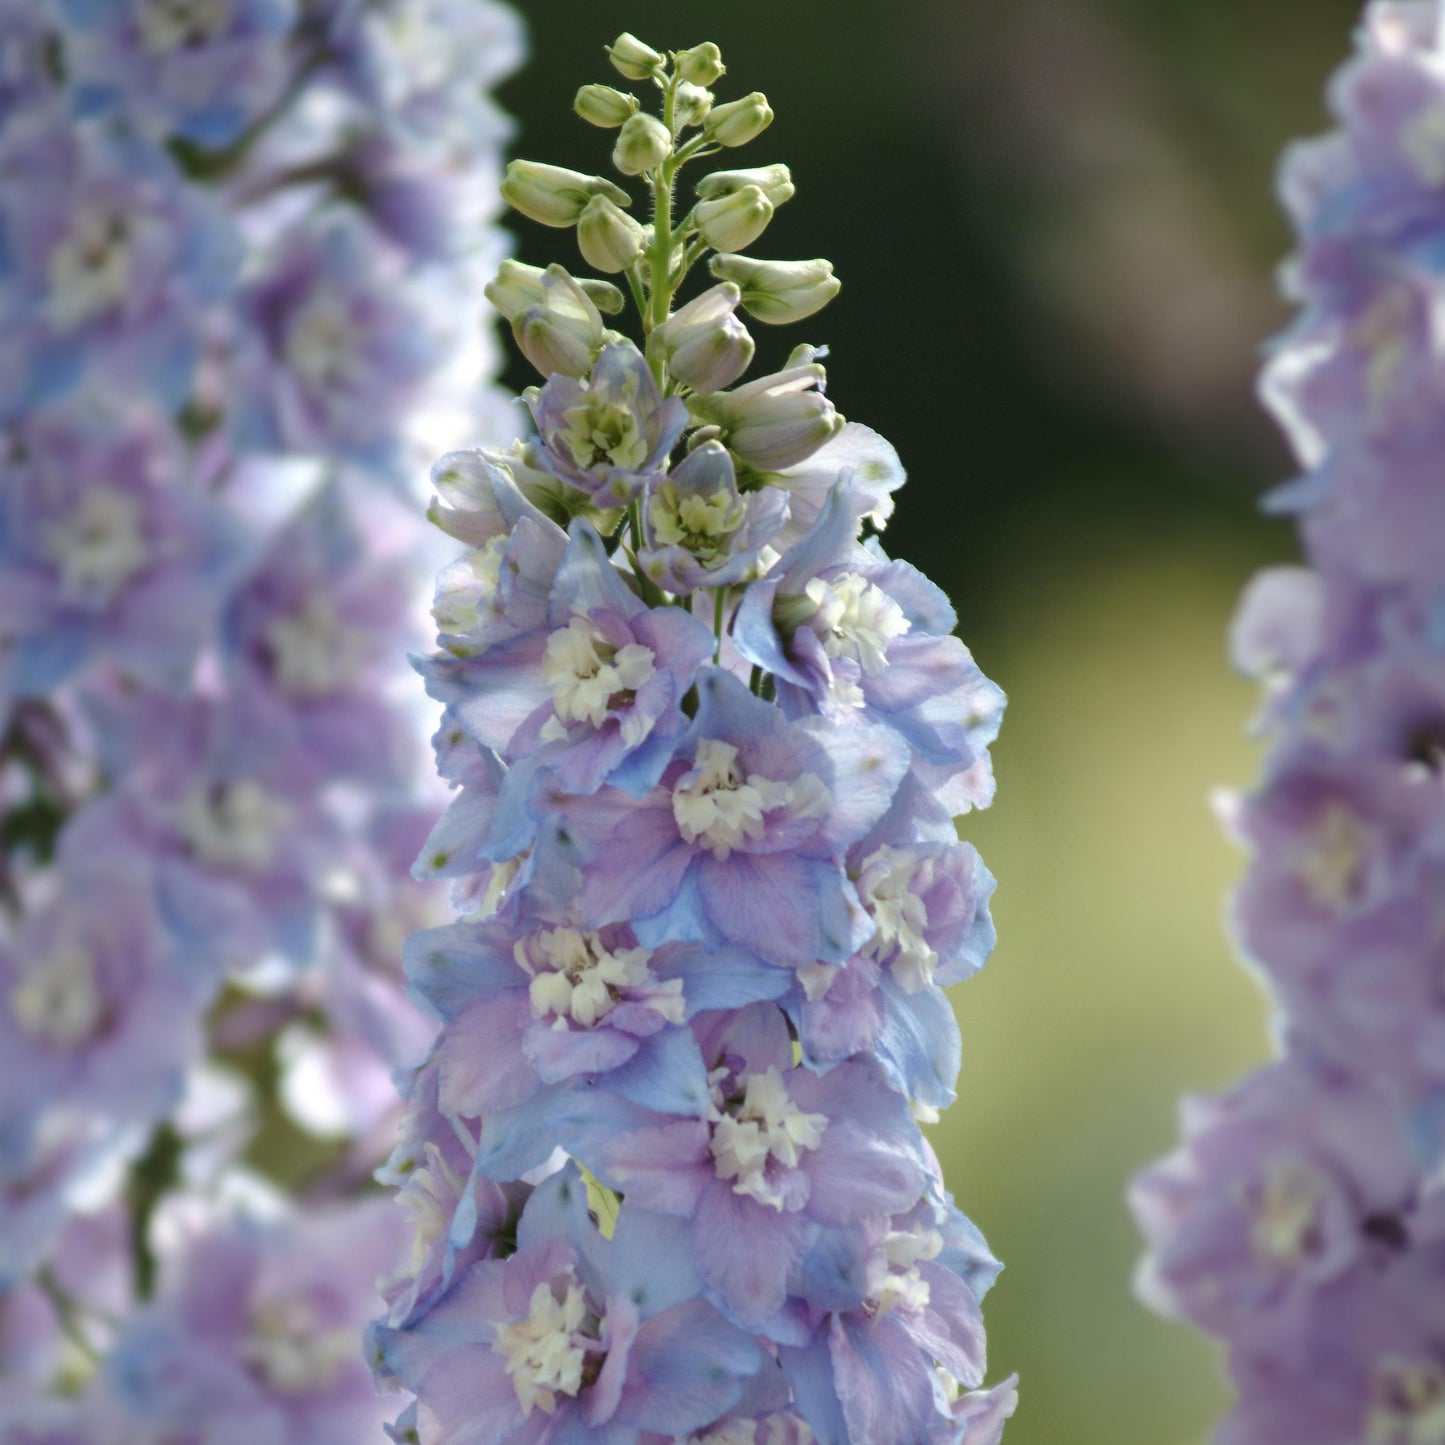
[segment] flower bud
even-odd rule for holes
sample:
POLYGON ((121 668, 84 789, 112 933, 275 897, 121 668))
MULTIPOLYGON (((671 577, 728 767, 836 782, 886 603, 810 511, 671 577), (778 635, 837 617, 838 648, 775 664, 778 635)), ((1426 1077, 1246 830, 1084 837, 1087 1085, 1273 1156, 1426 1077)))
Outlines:
POLYGON ((528 360, 544 377, 560 373, 580 378, 588 372, 595 356, 608 339, 599 311, 575 280, 561 266, 553 264, 541 274, 541 299, 512 318, 514 338, 528 360))
POLYGON ((700 199, 713 200, 733 193, 750 185, 760 188, 775 208, 790 200, 795 193, 789 169, 786 165, 780 163, 762 167, 716 172, 703 178, 696 184, 696 192, 700 199))
POLYGON ((727 72, 719 47, 713 42, 706 42, 675 53, 676 72, 682 81, 705 88, 711 86, 727 72))
POLYGON ((637 98, 602 84, 588 84, 579 89, 574 100, 574 111, 588 123, 601 128, 617 128, 638 111, 637 98))
POLYGON ((700 420, 722 426, 728 448, 746 464, 759 471, 778 471, 807 459, 840 429, 845 422, 818 388, 825 379, 824 367, 811 363, 758 379, 737 389, 690 400, 689 408, 700 420))
POLYGON ((822 259, 794 262, 764 261, 742 256, 724 254, 713 257, 710 269, 719 279, 735 283, 741 289, 741 305, 755 318, 768 324, 784 324, 799 321, 817 312, 838 294, 842 284, 834 277, 831 263, 822 259))
POLYGON ((642 80, 650 78, 662 69, 664 62, 663 56, 628 32, 623 32, 611 46, 606 48, 611 63, 616 70, 625 77, 632 80, 642 80))
POLYGON ((655 117, 645 113, 639 113, 628 118, 621 128, 612 154, 612 160, 617 169, 626 175, 639 175, 656 169, 672 152, 672 139, 665 125, 655 117))
POLYGON ((762 92, 754 92, 740 100, 712 107, 704 126, 704 132, 707 138, 723 146, 734 147, 746 144, 764 131, 772 122, 774 114, 762 92))
POLYGON ((704 88, 681 82, 676 89, 674 103, 674 117, 678 126, 700 126, 715 100, 712 92, 704 88))
POLYGON ((715 392, 737 380, 749 366, 754 352, 754 341, 734 313, 741 296, 737 287, 727 283, 715 286, 688 303, 650 334, 647 346, 649 356, 662 358, 674 377, 701 395, 715 392))
POLYGON ((630 205, 630 197, 619 187, 601 176, 590 176, 560 167, 525 161, 513 161, 508 166, 500 190, 503 197, 514 209, 542 224, 554 227, 565 227, 575 225, 586 203, 593 195, 603 194, 620 206, 630 205))
POLYGON ((761 189, 755 186, 748 186, 715 200, 698 202, 692 213, 695 225, 709 247, 719 252, 731 252, 743 250, 761 235, 772 218, 774 207, 761 189))
POLYGON ((623 272, 636 260, 644 248, 646 233, 644 227, 605 197, 600 195, 591 198, 578 221, 577 236, 579 248, 587 263, 603 273, 623 272))
MULTIPOLYGON (((496 277, 486 287, 484 293, 493 306, 511 323, 521 312, 542 301, 544 270, 513 260, 502 262, 496 277)), ((573 278, 602 314, 615 315, 623 309, 624 299, 622 292, 610 283, 590 278, 573 278)))

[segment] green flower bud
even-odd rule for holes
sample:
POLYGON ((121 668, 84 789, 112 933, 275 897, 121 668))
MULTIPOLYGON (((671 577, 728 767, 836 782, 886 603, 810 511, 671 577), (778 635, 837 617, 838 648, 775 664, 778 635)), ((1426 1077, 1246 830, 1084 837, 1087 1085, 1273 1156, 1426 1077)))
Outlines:
POLYGON ((784 324, 798 321, 816 313, 839 293, 842 284, 834 277, 831 263, 822 259, 794 262, 764 261, 742 256, 722 254, 712 258, 710 269, 719 279, 734 283, 741 289, 741 305, 755 318, 768 324, 784 324))
POLYGON ((738 287, 726 283, 711 288, 681 308, 650 334, 647 344, 648 356, 663 359, 674 377, 701 395, 714 392, 732 384, 745 372, 754 355, 754 341, 734 313, 740 298, 738 287))
POLYGON ((775 208, 792 198, 795 192, 789 169, 786 165, 780 163, 762 167, 716 172, 699 180, 696 186, 696 193, 702 200, 712 200, 735 192, 751 184, 760 188, 775 208))
MULTIPOLYGON (((542 301, 544 270, 513 260, 502 262, 496 277, 486 286, 484 295, 509 323, 529 307, 542 301)), ((590 278, 573 278, 602 314, 613 315, 620 313, 624 305, 624 294, 610 283, 590 278)))
POLYGON ((606 48, 611 63, 616 70, 625 77, 632 80, 645 80, 656 74, 664 67, 664 56, 627 32, 623 32, 611 46, 606 48))
POLYGON ((612 160, 617 169, 626 175, 639 175, 656 169, 672 152, 672 139, 665 125, 657 118, 645 113, 638 113, 628 118, 620 129, 612 155, 612 160))
POLYGON ((819 389, 826 377, 822 365, 807 363, 756 380, 734 390, 689 400, 689 410, 701 421, 721 426, 728 446, 743 463, 759 471, 777 471, 804 461, 842 428, 845 421, 819 389))
POLYGON ((605 273, 618 273, 626 270, 643 251, 646 241, 646 228, 600 194, 590 200, 579 218, 577 236, 579 248, 585 260, 594 268, 605 273))
POLYGON ((503 197, 514 209, 542 224, 554 227, 565 227, 575 225, 586 203, 593 195, 603 194, 620 206, 629 206, 631 198, 619 187, 601 176, 590 176, 560 167, 520 160, 509 163, 500 188, 503 197))
POLYGON ((714 100, 712 92, 696 85, 681 83, 676 88, 674 106, 675 121, 679 127, 700 125, 709 112, 714 100))
POLYGON ((704 133, 708 138, 723 146, 734 147, 744 145, 758 136, 773 122, 774 114, 762 92, 754 92, 740 100, 713 107, 704 123, 704 133))
POLYGON ((710 41, 676 52, 674 59, 677 74, 682 81, 705 88, 711 86, 727 72, 719 47, 710 41))
POLYGON ((694 224, 709 247, 720 252, 742 251, 761 235, 772 218, 774 207, 761 189, 755 186, 745 186, 739 190, 711 201, 700 201, 692 211, 694 224))
POLYGON ((577 282, 559 265, 553 264, 541 274, 541 299, 512 318, 513 335, 527 359, 544 376, 560 373, 580 377, 589 371, 596 354, 606 342, 607 336, 599 311, 577 282))
POLYGON ((602 84, 588 84, 579 89, 574 100, 574 111, 588 123, 601 128, 615 128, 621 125, 638 110, 638 101, 634 97, 602 84))

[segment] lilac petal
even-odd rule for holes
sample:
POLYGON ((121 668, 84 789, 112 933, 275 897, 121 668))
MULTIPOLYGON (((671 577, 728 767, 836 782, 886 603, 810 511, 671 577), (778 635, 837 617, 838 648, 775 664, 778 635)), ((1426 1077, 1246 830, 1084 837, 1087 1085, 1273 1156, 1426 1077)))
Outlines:
POLYGON ((641 1106, 668 1114, 704 1115, 709 1102, 706 1070, 695 1037, 688 1029, 668 1028, 643 1041, 630 1062, 614 1071, 605 1081, 605 1088, 641 1106))
POLYGON ((497 993, 463 1010, 444 1030, 436 1048, 440 1067, 439 1101, 443 1111, 469 1118, 482 1118, 524 1103, 538 1088, 537 1078, 527 1066, 522 1046, 523 1034, 534 1019, 525 989, 497 993))
POLYGON ((699 1273, 724 1302, 730 1313, 745 1325, 760 1321, 780 1311, 788 1295, 788 1283, 803 1259, 808 1228, 799 1216, 785 1214, 735 1193, 725 1182, 713 1180, 706 1189, 698 1206, 693 1241, 699 1273))
POLYGON ((633 1200, 628 1200, 620 1213, 612 1241, 612 1290, 631 1300, 644 1320, 696 1296, 701 1286, 691 1248, 691 1222, 684 1218, 651 1212, 633 1200))
POLYGON ((927 1439, 937 1413, 934 1394, 936 1378, 929 1362, 894 1316, 885 1316, 870 1324, 856 1322, 856 1317, 833 1317, 829 1341, 837 1392, 852 1439, 875 1445, 914 1445, 927 1439))
POLYGON ((725 937, 779 967, 800 968, 819 960, 838 963, 852 952, 860 920, 866 925, 866 918, 837 864, 781 854, 755 856, 736 852, 724 861, 705 856, 699 863, 699 890, 707 917, 725 937))
POLYGON ((607 1182, 625 1194, 634 1194, 651 1210, 686 1217, 694 1215, 714 1168, 708 1148, 709 1130, 702 1121, 686 1121, 639 1129, 613 1139, 601 1152, 597 1171, 607 1182))

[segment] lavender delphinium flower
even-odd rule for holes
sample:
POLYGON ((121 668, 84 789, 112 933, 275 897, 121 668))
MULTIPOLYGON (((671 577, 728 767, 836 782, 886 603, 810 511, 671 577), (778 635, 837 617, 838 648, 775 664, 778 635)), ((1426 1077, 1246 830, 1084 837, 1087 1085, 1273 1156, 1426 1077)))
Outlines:
POLYGON ((1237 942, 1272 994, 1280 1057, 1217 1100, 1190 1100, 1183 1109, 1184 1146, 1134 1182, 1133 1208, 1152 1251, 1139 1276, 1146 1299, 1223 1340, 1238 1401, 1216 1437, 1229 1445, 1351 1445, 1445 1439, 1445 1192, 1445 1001, 1439 955, 1445 928, 1445 491, 1439 483, 1445 400, 1434 330, 1442 293, 1437 257, 1445 229, 1439 186, 1445 177, 1445 13, 1437 2, 1370 4, 1355 55, 1329 90, 1338 130, 1287 152, 1281 188, 1303 244, 1285 279, 1303 312, 1267 362, 1262 387, 1304 470, 1266 504, 1297 519, 1309 567, 1272 570, 1250 587, 1235 628, 1235 654, 1268 688, 1260 725, 1269 747, 1262 783, 1227 809, 1229 825, 1253 855, 1232 912, 1237 942))
POLYGON ((863 533, 886 522, 903 471, 888 443, 834 410, 818 348, 799 347, 780 372, 745 381, 754 347, 739 310, 769 324, 813 315, 838 289, 827 262, 755 263, 742 255, 794 188, 783 165, 706 175, 681 205, 683 165, 748 140, 772 118, 761 95, 712 108, 723 60, 713 44, 664 54, 625 34, 609 50, 618 73, 661 90, 661 119, 609 85, 583 86, 578 114, 616 132, 615 165, 652 194, 651 229, 628 217, 629 193, 604 177, 520 161, 509 167, 502 194, 528 217, 576 233, 586 262, 625 283, 641 313, 639 345, 610 328, 624 297, 610 282, 505 262, 487 291, 544 381, 528 396, 538 436, 511 449, 451 453, 436 464, 434 521, 468 550, 440 572, 434 609, 440 649, 418 666, 445 714, 434 746, 456 799, 421 848, 417 876, 450 879, 458 921, 413 935, 407 963, 413 994, 442 1024, 435 1048, 411 1076, 402 1145, 384 1173, 416 1223, 411 1264, 386 1284, 392 1307, 370 1336, 378 1378, 416 1397, 394 1426, 397 1439, 499 1445, 995 1445, 1016 1398, 1011 1381, 986 1391, 981 1301, 1000 1267, 947 1194, 919 1122, 953 1099, 961 1046, 944 988, 981 968, 992 946, 991 877, 950 816, 992 798, 988 753, 1004 701, 951 632, 956 618, 938 589, 863 533), (686 275, 713 248, 719 284, 673 309, 686 275))
MULTIPOLYGON (((391 1072, 417 1068, 436 1029, 404 995, 404 938, 443 919, 440 888, 405 875, 442 809, 404 656, 424 637, 429 555, 415 438, 456 447, 499 402, 475 387, 499 360, 479 321, 483 272, 496 261, 495 190, 506 123, 486 90, 518 60, 521 25, 506 7, 479 0, 0 0, 0 870, 0 1439, 77 1445, 270 1439, 308 1445, 378 1436, 400 1402, 376 1399, 361 1340, 364 1321, 405 1287, 422 1299, 475 1255, 460 1245, 419 1282, 397 1285, 397 1211, 365 1195, 401 1114, 391 1072)), ((498 1227, 521 1207, 515 1189, 479 1180, 457 1135, 434 1159, 432 1202, 498 1227)))

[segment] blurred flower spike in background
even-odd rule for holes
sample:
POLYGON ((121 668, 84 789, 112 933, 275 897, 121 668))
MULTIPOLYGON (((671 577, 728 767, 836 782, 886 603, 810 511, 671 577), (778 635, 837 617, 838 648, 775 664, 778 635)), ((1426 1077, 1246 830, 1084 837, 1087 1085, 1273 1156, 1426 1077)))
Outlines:
POLYGON ((469 550, 441 571, 434 610, 441 645, 421 670, 445 714, 436 738, 438 769, 458 793, 420 853, 419 876, 451 878, 459 921, 413 935, 406 956, 412 989, 442 1024, 432 1052, 411 1078, 404 1138, 385 1170, 416 1222, 416 1248, 370 1338, 378 1378, 416 1396, 396 1427, 400 1438, 430 1441, 791 1442, 795 1445, 995 1445, 1015 1402, 1012 1379, 986 1390, 981 1300, 1000 1267, 950 1196, 919 1124, 953 1101, 961 1044, 944 988, 977 972, 992 949, 991 877, 951 819, 993 798, 989 753, 1005 700, 953 635, 954 613, 938 588, 879 544, 904 472, 888 442, 833 407, 819 346, 798 345, 782 370, 744 382, 755 345, 739 312, 768 325, 814 316, 840 289, 827 261, 763 261, 744 256, 794 189, 783 164, 694 176, 689 167, 756 139, 774 118, 760 92, 720 104, 711 88, 727 71, 716 44, 666 54, 625 33, 607 51, 615 71, 658 104, 596 82, 577 92, 577 115, 616 134, 613 166, 645 191, 648 219, 632 219, 633 194, 608 178, 523 160, 509 165, 501 194, 534 222, 575 231, 582 259, 617 282, 506 263, 487 291, 543 382, 524 393, 537 434, 507 450, 454 451, 437 462, 435 521, 469 550), (712 254, 704 290, 674 310, 680 291, 712 254), (631 299, 641 335, 612 329, 631 299))
POLYGON ((423 635, 426 534, 414 479, 428 450, 504 424, 502 403, 476 387, 498 365, 471 304, 502 250, 492 202, 508 125, 487 94, 521 56, 516 17, 488 0, 347 1, 2 0, 0 35, 0 903, 0 1434, 6 1442, 268 1441, 328 1445, 378 1438, 398 1403, 377 1396, 359 1341, 406 1232, 367 1178, 390 1144, 398 1113, 389 1073, 426 1049, 430 1028, 405 997, 399 944, 441 901, 404 872, 441 806, 417 741, 426 734, 404 657, 423 635))

